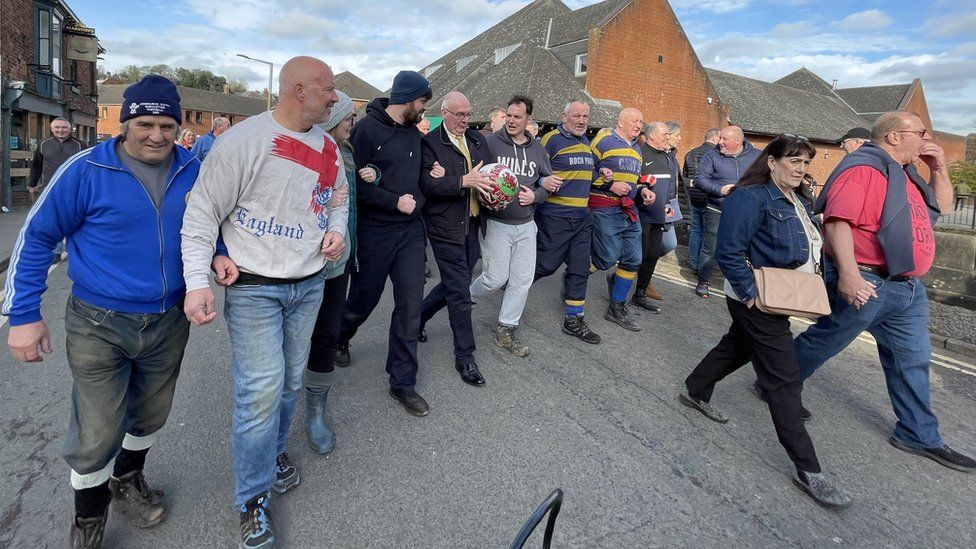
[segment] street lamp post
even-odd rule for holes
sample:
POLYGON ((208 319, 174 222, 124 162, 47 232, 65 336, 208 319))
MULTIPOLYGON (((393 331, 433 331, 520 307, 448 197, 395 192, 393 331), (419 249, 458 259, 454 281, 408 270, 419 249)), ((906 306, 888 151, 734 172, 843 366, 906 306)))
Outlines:
POLYGON ((271 99, 273 78, 273 74, 274 64, 271 62, 259 59, 253 58, 243 54, 238 53, 237 56, 256 62, 262 63, 268 65, 269 67, 268 93, 267 102, 267 109, 271 111, 271 99))

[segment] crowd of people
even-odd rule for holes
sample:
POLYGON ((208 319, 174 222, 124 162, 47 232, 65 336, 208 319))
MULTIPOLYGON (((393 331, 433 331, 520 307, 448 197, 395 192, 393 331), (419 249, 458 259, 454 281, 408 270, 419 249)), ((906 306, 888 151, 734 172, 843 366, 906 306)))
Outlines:
POLYGON ((456 371, 464 383, 480 388, 488 384, 478 365, 471 306, 493 292, 502 292, 493 343, 517 357, 529 356, 531 344, 517 335, 531 284, 562 269, 562 334, 596 346, 602 340, 586 323, 587 285, 596 272, 610 299, 603 318, 626 331, 643 330, 629 307, 660 313, 662 293, 651 284, 657 261, 677 246, 674 222, 691 216, 691 268, 699 278, 695 293, 705 299, 716 266, 724 276, 731 328, 690 374, 678 401, 723 424, 729 418, 710 401, 716 383, 751 361, 756 372, 756 394, 767 403, 778 438, 795 466, 794 482, 822 505, 844 508, 852 500, 824 474, 804 423, 813 416, 801 403, 802 382, 864 330, 875 335, 896 417, 891 445, 961 471, 976 470, 976 462, 945 445, 929 402, 927 304, 922 282, 934 258, 933 222, 953 201, 944 155, 918 117, 905 111, 882 114, 871 130, 859 129, 843 140, 849 153, 814 198, 805 179, 817 149, 803 136, 783 134, 759 151, 736 126, 710 130, 679 167, 680 124, 645 120, 639 109, 623 107, 615 124, 588 138, 590 105, 580 98, 567 101, 560 124, 537 139, 531 130, 533 98, 515 94, 482 131, 471 126, 472 104, 461 92, 449 91, 441 99, 442 124, 427 132, 419 128, 434 90, 419 72, 400 71, 387 97, 373 99, 358 122, 351 98, 335 88, 333 71, 319 59, 298 56, 281 67, 278 107, 235 125, 218 118, 211 133, 197 137, 181 131, 180 98, 173 83, 153 74, 125 89, 119 137, 69 156, 62 141, 45 145, 42 153, 60 161, 25 223, 11 260, 3 312, 10 319, 8 346, 16 359, 33 363, 52 351, 50 335, 40 311, 53 249, 67 237, 73 286, 65 314, 67 357, 74 383, 66 450, 76 508, 70 532, 71 547, 100 547, 110 504, 137 527, 157 526, 167 514, 162 492, 150 488, 143 473, 148 453, 168 417, 190 327, 211 323, 218 313, 212 281, 225 289, 223 312, 230 338, 233 393, 231 450, 242 548, 272 548, 275 538, 269 501, 300 484, 300 472, 287 453, 291 421, 304 395, 307 440, 318 454, 333 451, 337 440, 326 415, 337 368, 352 365, 354 336, 375 310, 390 280, 394 304, 386 358, 390 396, 412 415, 426 416, 430 406, 417 390, 418 343, 427 341, 425 325, 445 307, 452 332, 456 371), (774 267, 824 275, 833 311, 794 340, 788 316, 759 309, 753 268, 774 267), (508 205, 491 204, 494 179, 483 167, 502 163, 517 179, 518 191, 508 205), (439 282, 424 295, 427 243, 439 270, 439 282), (682 214, 678 192, 688 192, 691 210, 682 214), (927 164, 931 181, 920 178, 915 162, 927 164))

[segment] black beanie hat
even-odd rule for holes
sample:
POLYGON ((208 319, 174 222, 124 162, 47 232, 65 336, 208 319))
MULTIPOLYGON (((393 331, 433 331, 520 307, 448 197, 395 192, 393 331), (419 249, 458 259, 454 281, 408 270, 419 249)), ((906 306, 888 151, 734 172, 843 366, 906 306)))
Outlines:
POLYGON ((430 93, 431 89, 429 82, 419 73, 415 71, 408 71, 404 70, 399 72, 394 79, 389 102, 391 104, 405 104, 430 93))
POLYGON ((182 124, 182 112, 180 104, 180 98, 175 84, 168 79, 158 75, 152 74, 144 77, 137 83, 131 85, 124 90, 122 107, 120 111, 120 123, 135 117, 146 115, 157 115, 168 116, 175 119, 178 124, 182 124))

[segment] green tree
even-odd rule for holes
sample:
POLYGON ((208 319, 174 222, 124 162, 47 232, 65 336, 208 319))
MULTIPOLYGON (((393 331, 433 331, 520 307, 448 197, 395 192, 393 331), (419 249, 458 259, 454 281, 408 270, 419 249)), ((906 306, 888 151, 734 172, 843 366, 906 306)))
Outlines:
POLYGON ((959 161, 949 166, 949 175, 954 188, 958 194, 972 194, 976 189, 976 162, 959 161), (959 192, 969 190, 968 192, 959 192))
POLYGON ((248 91, 248 87, 246 83, 242 80, 238 79, 234 79, 227 82, 230 88, 229 92, 239 94, 244 93, 248 91))

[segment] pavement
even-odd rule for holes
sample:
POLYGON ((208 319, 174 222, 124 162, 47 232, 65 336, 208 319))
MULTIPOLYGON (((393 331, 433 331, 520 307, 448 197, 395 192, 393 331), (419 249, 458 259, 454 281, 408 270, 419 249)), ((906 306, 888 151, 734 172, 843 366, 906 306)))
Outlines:
MULTIPOLYGON (((447 315, 441 312, 428 326, 429 343, 421 344, 419 390, 431 404, 428 418, 408 416, 386 393, 384 366, 391 301, 389 292, 352 343, 352 366, 340 370, 328 406, 338 445, 328 457, 310 452, 297 414, 288 451, 301 469, 301 485, 271 501, 280 547, 461 548, 507 547, 536 506, 557 486, 566 493, 554 534, 554 547, 840 547, 895 548, 976 546, 976 473, 964 474, 891 447, 887 441, 894 421, 876 351, 869 339, 856 341, 807 382, 803 402, 815 415, 808 425, 826 473, 856 499, 851 508, 832 512, 817 505, 790 483, 792 466, 777 441, 766 407, 748 390, 754 375, 745 367, 720 383, 712 401, 732 418, 726 426, 714 423, 676 401, 684 378, 727 329, 729 321, 723 298, 698 299, 677 269, 663 263, 655 285, 665 296, 663 313, 638 318, 645 331, 633 335, 601 318, 607 303, 604 284, 591 284, 587 302, 591 327, 605 338, 602 345, 591 346, 562 334, 557 275, 533 286, 519 335, 533 353, 523 360, 494 347, 490 335, 501 296, 493 295, 473 309, 479 360, 488 386, 467 387, 454 372, 447 315)), ((149 457, 147 476, 152 486, 165 490, 171 514, 158 528, 138 531, 113 514, 106 532, 106 548, 234 547, 238 530, 229 453, 231 380, 226 326, 220 316, 213 325, 192 330, 170 421, 149 457)), ((60 456, 69 406, 70 379, 64 357, 63 307, 70 287, 62 264, 51 271, 43 312, 52 331, 54 350, 41 364, 17 364, 4 352, 0 358, 0 494, 0 547, 64 547, 72 504, 67 468, 60 456)), ((937 354, 931 367, 932 399, 944 435, 960 452, 976 455, 976 364, 959 355, 937 354)), ((525 547, 541 547, 539 531, 525 547)))
POLYGON ((30 208, 25 205, 16 205, 12 207, 10 212, 0 213, 0 273, 5 272, 7 268, 17 236, 24 223, 30 208))

